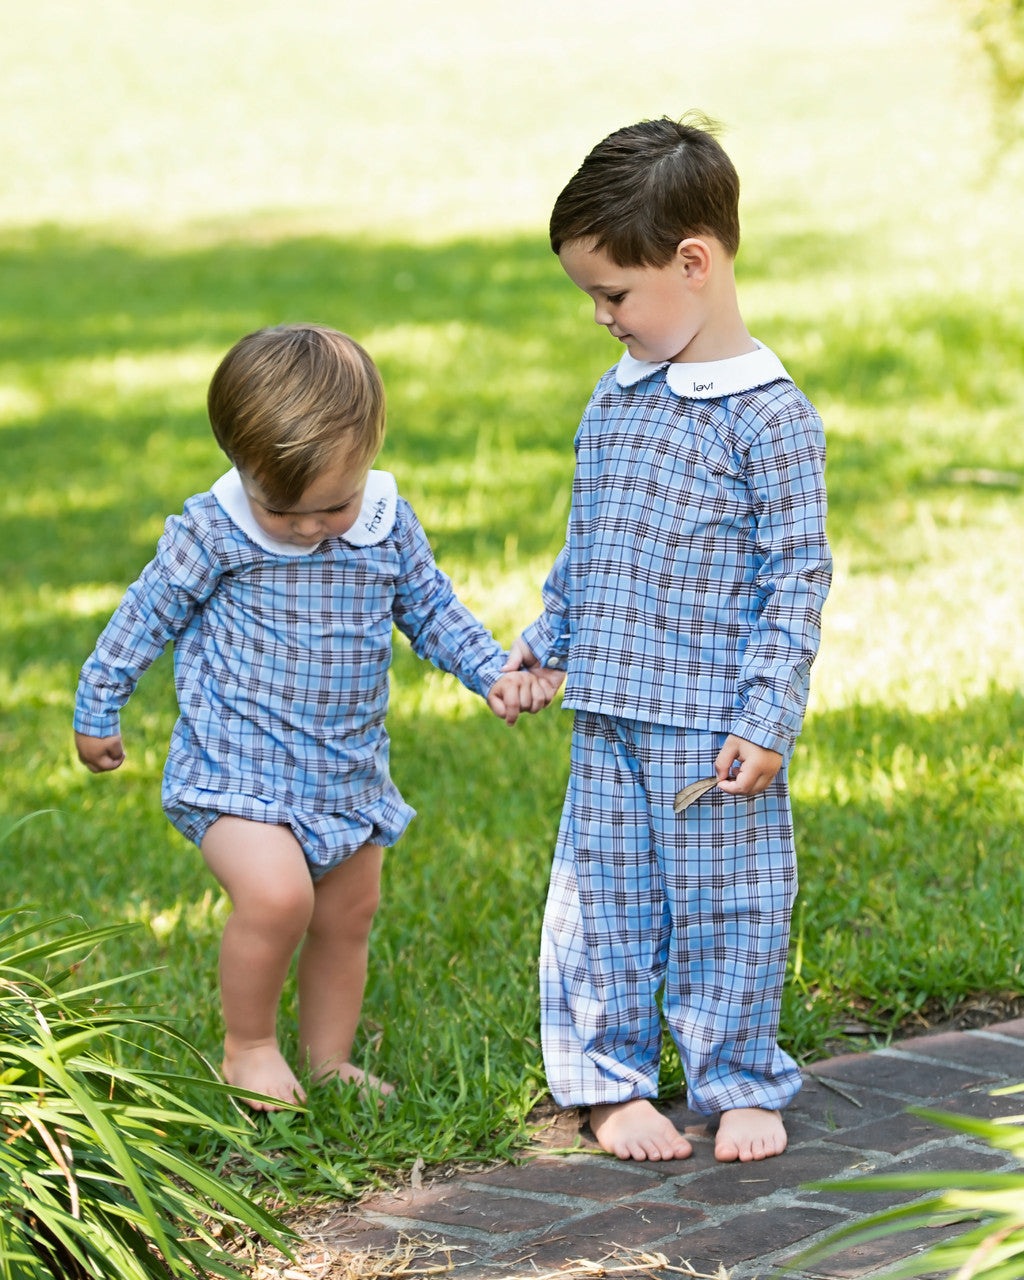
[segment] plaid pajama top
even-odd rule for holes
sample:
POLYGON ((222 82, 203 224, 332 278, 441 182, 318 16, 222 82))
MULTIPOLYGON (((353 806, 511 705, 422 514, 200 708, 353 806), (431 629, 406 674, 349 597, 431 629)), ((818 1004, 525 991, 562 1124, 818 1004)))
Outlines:
POLYGON ((81 671, 74 728, 93 737, 116 734, 119 714, 141 675, 170 642, 174 642, 176 687, 180 710, 165 769, 164 804, 183 803, 251 816, 242 801, 218 805, 217 797, 249 798, 308 813, 334 814, 369 809, 387 792, 403 807, 389 777, 385 721, 393 623, 408 637, 414 650, 484 697, 500 673, 505 656, 497 642, 456 598, 449 579, 437 568, 422 527, 388 473, 371 470, 360 516, 350 532, 309 549, 276 542, 256 526, 235 471, 186 503, 182 515, 169 517, 155 556, 123 598, 81 671))
POLYGON ((565 707, 667 725, 726 732, 786 755, 799 734, 806 703, 810 668, 819 643, 821 609, 830 583, 831 559, 825 535, 824 438, 819 417, 772 352, 759 344, 755 353, 707 364, 649 364, 626 355, 600 379, 574 439, 577 459, 567 540, 544 587, 545 612, 523 635, 535 655, 546 665, 567 668, 565 707))

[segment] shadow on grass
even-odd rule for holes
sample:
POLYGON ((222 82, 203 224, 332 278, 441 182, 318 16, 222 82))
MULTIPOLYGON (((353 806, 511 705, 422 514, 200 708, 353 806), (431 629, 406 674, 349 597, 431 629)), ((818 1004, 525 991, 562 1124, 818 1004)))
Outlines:
MULTIPOLYGON (((393 710, 389 718, 394 779, 419 814, 404 838, 386 856, 383 905, 375 926, 366 1014, 367 1027, 384 1028, 386 1070, 406 1075, 405 1058, 428 1057, 449 1011, 471 1001, 490 1040, 495 1062, 525 1052, 507 1038, 504 1028, 535 1016, 534 973, 550 851, 564 792, 569 720, 553 711, 509 729, 466 692, 448 715, 427 709, 420 690, 427 668, 402 645, 396 655, 393 710)), ((17 770, 8 773, 0 825, 32 811, 41 815, 17 828, 5 843, 5 870, 0 909, 41 902, 44 913, 76 913, 93 926, 127 920, 144 925, 97 955, 89 980, 119 973, 155 971, 143 983, 149 997, 213 1055, 220 1035, 216 982, 218 946, 228 910, 198 851, 175 833, 160 812, 160 772, 176 710, 168 664, 149 672, 123 717, 128 764, 115 774, 97 776, 63 762, 71 742, 67 708, 50 700, 4 726, 25 745, 17 770), (52 762, 45 769, 24 758, 32 747, 52 762)), ((467 1047, 467 1060, 488 1054, 486 1039, 467 1047)), ((285 1009, 293 1033, 294 988, 290 986, 285 1009)))
MULTIPOLYGON (((0 298, 0 323, 6 361, 29 366, 51 361, 193 349, 198 345, 225 351, 248 328, 285 321, 315 320, 338 325, 357 336, 399 325, 468 325, 542 343, 557 366, 560 362, 554 344, 577 335, 579 346, 594 352, 593 335, 578 321, 586 305, 565 280, 542 235, 421 245, 316 236, 274 239, 225 239, 201 245, 158 248, 52 227, 0 234, 0 269, 6 286, 0 298)), ((951 393, 972 403, 1002 403, 1006 393, 994 371, 1016 368, 1024 334, 1024 320, 975 297, 913 296, 872 316, 848 315, 825 295, 820 320, 798 322, 779 315, 761 321, 781 350, 818 334, 822 355, 793 372, 810 393, 870 404, 951 393)), ((860 247, 851 237, 781 232, 743 246, 741 280, 808 280, 855 275, 860 247)), ((607 364, 618 350, 607 343, 607 364)))
MULTIPOLYGON (((245 331, 265 324, 308 318, 338 325, 373 346, 389 387, 391 433, 381 464, 395 468, 414 503, 421 496, 448 513, 438 552, 496 564, 513 534, 519 555, 553 554, 561 542, 572 465, 571 436, 594 379, 616 356, 617 347, 593 332, 583 300, 564 279, 542 236, 421 246, 315 236, 170 245, 165 249, 47 227, 0 235, 0 321, 5 363, 43 408, 13 417, 3 432, 5 458, 23 493, 40 490, 45 500, 0 521, 8 583, 68 585, 131 579, 151 551, 158 522, 225 465, 209 434, 200 388, 189 403, 159 387, 149 393, 108 391, 100 404, 61 390, 76 371, 130 357, 197 355, 211 364, 245 331)), ((758 324, 759 336, 776 346, 811 396, 855 406, 886 407, 936 399, 972 407, 1005 403, 1021 389, 993 370, 1016 370, 1024 336, 1022 319, 985 308, 985 304, 912 298, 881 320, 841 314, 837 304, 813 324, 780 316, 758 324), (786 351, 801 351, 810 338, 821 351, 803 369, 786 351)), ((934 452, 922 463, 899 432, 833 440, 829 465, 834 527, 893 492, 929 492, 944 462, 967 466, 1007 466, 985 443, 934 452)), ((818 235, 782 233, 743 250, 749 278, 793 278, 856 260, 857 246, 818 235)))
MULTIPOLYGON (((855 919, 865 894, 877 903, 879 894, 902 885, 904 909, 915 899, 944 898, 950 911, 961 912, 963 901, 943 895, 952 888, 958 894, 974 886, 985 894, 995 888, 987 875, 1010 870, 1006 860, 1017 861, 1024 792, 1020 744, 1024 734, 1024 696, 1015 691, 993 690, 987 697, 939 712, 917 714, 878 706, 861 706, 810 718, 794 769, 802 860, 811 871, 807 892, 819 893, 825 885, 843 886, 834 903, 842 918, 855 919)), ((1007 890, 1019 897, 1023 887, 1014 879, 990 905, 996 918, 1005 913, 1007 890)), ((1024 915, 1016 923, 1024 942, 1024 915)))
POLYGON ((511 533, 523 555, 555 548, 564 530, 575 418, 603 358, 592 346, 582 357, 594 370, 560 382, 557 356, 517 367, 524 343, 542 343, 545 358, 557 347, 561 330, 577 330, 575 301, 550 252, 532 239, 423 248, 333 240, 326 237, 157 251, 53 229, 0 237, 0 323, 5 359, 28 407, 3 430, 5 457, 24 494, 38 491, 41 499, 0 520, 7 584, 68 586, 98 581, 129 581, 149 556, 162 518, 226 466, 210 435, 203 400, 206 381, 183 406, 181 395, 112 388, 99 404, 74 389, 75 374, 128 359, 196 353, 211 366, 242 333, 264 324, 305 318, 331 323, 368 342, 389 386, 390 437, 381 464, 396 469, 410 498, 424 495, 447 511, 444 553, 499 558, 511 533), (458 506, 484 473, 507 493, 503 504, 482 498, 472 520, 458 520, 458 506), (417 325, 428 330, 425 352, 403 351, 419 340, 417 325), (521 452, 530 461, 517 483, 514 461, 521 452), (372 335, 397 334, 377 352, 372 335))
POLYGON ((263 241, 225 240, 202 246, 156 248, 148 244, 112 241, 61 228, 43 228, 30 232, 0 234, 0 268, 6 281, 0 312, 8 358, 22 362, 108 355, 115 351, 160 352, 206 344, 225 350, 250 327, 305 319, 341 325, 357 336, 376 328, 402 324, 463 322, 500 328, 529 326, 535 333, 549 313, 560 311, 569 291, 549 250, 533 236, 496 241, 470 240, 427 246, 314 236, 263 241))

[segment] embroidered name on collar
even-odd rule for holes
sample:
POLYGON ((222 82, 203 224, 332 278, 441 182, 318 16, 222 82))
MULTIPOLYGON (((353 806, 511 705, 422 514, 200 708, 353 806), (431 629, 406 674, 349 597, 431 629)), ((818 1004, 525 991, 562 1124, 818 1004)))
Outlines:
POLYGON ((792 380, 777 356, 761 343, 757 343, 757 350, 737 357, 719 361, 688 363, 652 363, 637 360, 628 353, 624 353, 615 369, 616 382, 622 387, 632 386, 662 369, 666 370, 666 384, 679 397, 702 399, 714 399, 754 389, 780 379, 792 380))
POLYGON ((345 541, 357 546, 371 546, 383 541, 391 532, 395 522, 397 507, 397 484, 393 474, 380 470, 370 470, 360 514, 353 526, 342 536, 345 541))
MULTIPOLYGON (((352 527, 341 538, 354 546, 371 546, 383 541, 392 531, 397 512, 397 485, 393 474, 384 471, 370 470, 360 512, 352 527)), ((265 550, 277 555, 294 556, 308 555, 318 547, 300 547, 273 538, 260 527, 254 518, 237 470, 233 468, 214 483, 210 490, 220 506, 240 530, 265 550)))
MULTIPOLYGON (((372 537, 379 533, 383 522, 388 514, 389 503, 387 496, 382 496, 373 503, 370 513, 366 515, 365 503, 360 515, 360 521, 365 517, 364 530, 366 535, 372 537)), ((391 519, 393 524, 394 515, 392 511, 391 519)))

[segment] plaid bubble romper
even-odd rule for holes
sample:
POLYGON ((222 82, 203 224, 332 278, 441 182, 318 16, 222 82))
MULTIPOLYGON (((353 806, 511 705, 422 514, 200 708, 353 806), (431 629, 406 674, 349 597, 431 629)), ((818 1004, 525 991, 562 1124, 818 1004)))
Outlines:
POLYGON ((126 593, 80 673, 74 727, 99 738, 118 732, 119 714, 142 674, 172 641, 179 712, 163 774, 162 805, 172 825, 197 844, 220 815, 289 827, 302 849, 315 881, 367 843, 395 844, 415 815, 391 779, 386 718, 393 629, 397 625, 418 653, 484 697, 502 670, 506 655, 490 634, 458 600, 447 576, 436 566, 425 532, 388 472, 370 471, 359 518, 347 533, 306 549, 277 541, 257 526, 234 469, 168 519, 154 558, 126 593))

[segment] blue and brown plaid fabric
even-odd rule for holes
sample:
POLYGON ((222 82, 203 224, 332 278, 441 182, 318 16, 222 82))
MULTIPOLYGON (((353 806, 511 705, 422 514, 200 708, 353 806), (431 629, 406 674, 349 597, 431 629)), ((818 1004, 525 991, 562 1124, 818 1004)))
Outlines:
POLYGON ((744 1106, 784 1107, 801 1086, 799 1068, 776 1044, 796 871, 785 771, 757 798, 734 798, 714 788, 677 816, 672 809, 677 789, 711 774, 722 736, 580 712, 575 717, 569 787, 559 832, 542 935, 540 973, 544 1061, 551 1092, 562 1105, 590 1105, 657 1096, 662 1015, 681 1053, 691 1108, 708 1114, 744 1106))
POLYGON ((244 533, 209 492, 188 499, 182 515, 169 518, 154 558, 126 594, 81 671, 74 726, 85 735, 108 736, 118 731, 118 715, 141 675, 172 641, 179 710, 164 775, 163 806, 176 826, 197 841, 217 812, 292 826, 316 875, 369 839, 391 845, 414 815, 390 780, 385 727, 393 623, 409 638, 415 651, 484 697, 502 670, 505 655, 495 640, 456 598, 449 578, 437 567, 420 523, 408 503, 399 498, 391 531, 373 545, 352 545, 343 538, 328 539, 307 553, 274 555, 244 533))
POLYGON ((710 365, 644 365, 627 355, 600 380, 575 437, 577 461, 566 544, 544 586, 545 612, 523 635, 540 662, 568 670, 563 704, 576 710, 570 778, 552 873, 542 941, 541 990, 545 1066, 554 1096, 568 1106, 656 1096, 663 1015, 682 1055, 692 1107, 708 1113, 743 1106, 782 1107, 799 1088, 799 1071, 776 1042, 796 872, 785 768, 757 798, 732 798, 716 788, 678 815, 672 810, 676 791, 714 772, 714 760, 727 733, 788 756, 801 727, 832 564, 825 533, 824 440, 819 417, 771 352, 760 346, 755 353, 710 365))
POLYGON ((577 461, 567 541, 544 588, 545 613, 523 635, 537 657, 547 665, 568 667, 563 706, 684 727, 722 730, 785 754, 791 749, 803 720, 810 669, 820 638, 820 613, 830 582, 831 559, 825 533, 824 438, 817 412, 788 378, 777 376, 766 384, 715 399, 681 396, 672 389, 669 372, 684 366, 641 366, 639 380, 621 386, 613 369, 600 380, 575 438, 577 461))

